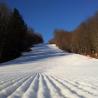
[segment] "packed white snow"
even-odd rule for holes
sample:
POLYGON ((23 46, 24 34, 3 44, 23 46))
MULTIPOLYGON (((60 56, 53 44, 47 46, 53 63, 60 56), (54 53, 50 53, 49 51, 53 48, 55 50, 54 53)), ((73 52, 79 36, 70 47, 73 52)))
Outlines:
POLYGON ((91 58, 79 55, 78 54, 66 53, 59 49, 54 45, 42 44, 44 45, 38 45, 34 47, 33 47, 31 52, 25 53, 21 57, 11 61, 4 63, 0 65, 0 98, 98 98, 98 60, 96 59, 91 58))

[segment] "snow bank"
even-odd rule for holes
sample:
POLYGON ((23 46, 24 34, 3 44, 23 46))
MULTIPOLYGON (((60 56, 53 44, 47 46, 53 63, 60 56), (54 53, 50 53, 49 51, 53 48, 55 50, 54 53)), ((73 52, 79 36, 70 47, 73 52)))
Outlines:
POLYGON ((28 53, 24 53, 22 57, 16 59, 2 64, 2 66, 0 66, 0 98, 98 98, 98 60, 87 57, 81 55, 69 53, 65 53, 61 50, 56 47, 56 45, 41 44, 32 48, 32 49, 33 50, 28 53))

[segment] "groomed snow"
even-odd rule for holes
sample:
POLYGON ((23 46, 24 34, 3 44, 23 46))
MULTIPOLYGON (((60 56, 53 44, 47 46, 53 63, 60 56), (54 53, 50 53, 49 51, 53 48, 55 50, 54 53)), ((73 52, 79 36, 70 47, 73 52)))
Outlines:
POLYGON ((91 58, 83 56, 77 54, 67 53, 64 52, 59 49, 54 45, 42 44, 44 45, 39 44, 41 45, 36 45, 36 46, 32 48, 32 51, 28 53, 24 53, 22 57, 16 59, 2 64, 0 66, 0 98, 98 98, 98 60, 96 59, 91 58))

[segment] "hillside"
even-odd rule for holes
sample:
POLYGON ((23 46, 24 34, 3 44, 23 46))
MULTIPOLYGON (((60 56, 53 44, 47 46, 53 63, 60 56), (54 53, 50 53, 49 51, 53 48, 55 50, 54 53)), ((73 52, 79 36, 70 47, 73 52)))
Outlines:
POLYGON ((83 56, 76 54, 68 53, 64 52, 56 47, 55 45, 41 44, 40 45, 36 45, 35 48, 33 47, 31 52, 25 53, 21 57, 11 61, 4 63, 0 65, 0 98, 98 98, 98 60, 96 59, 91 58, 83 56))

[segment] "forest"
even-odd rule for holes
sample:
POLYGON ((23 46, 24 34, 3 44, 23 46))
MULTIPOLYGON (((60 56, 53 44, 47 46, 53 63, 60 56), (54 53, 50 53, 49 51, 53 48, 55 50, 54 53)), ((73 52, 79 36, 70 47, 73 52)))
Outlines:
POLYGON ((2 3, 1 5, 0 3, 0 63, 6 61, 16 58, 20 56, 21 56, 22 52, 30 51, 30 49, 34 44, 43 43, 43 39, 41 35, 41 34, 35 32, 32 28, 28 27, 20 13, 18 9, 14 8, 15 9, 10 9, 7 5, 2 3))
POLYGON ((55 44, 60 48, 63 50, 67 51, 68 52, 80 54, 93 57, 98 58, 98 11, 95 13, 96 14, 90 17, 79 25, 76 29, 70 32, 68 31, 56 29, 53 34, 54 34, 54 38, 49 41, 50 44, 55 44))

